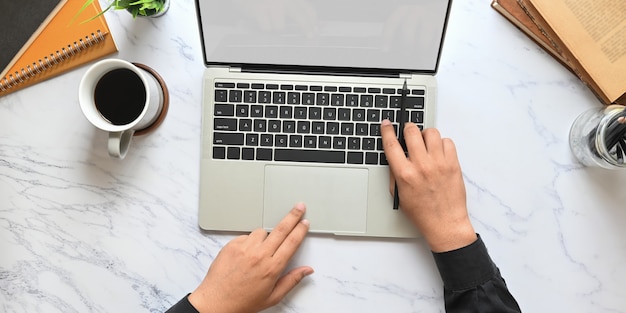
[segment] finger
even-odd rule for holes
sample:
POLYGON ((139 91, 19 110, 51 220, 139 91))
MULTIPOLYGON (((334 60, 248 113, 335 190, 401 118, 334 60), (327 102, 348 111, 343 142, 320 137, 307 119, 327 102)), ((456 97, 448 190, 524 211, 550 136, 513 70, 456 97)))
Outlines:
POLYGON ((273 256, 276 261, 277 266, 282 270, 293 256, 301 244, 305 237, 309 229, 309 221, 305 219, 305 220, 300 221, 277 249, 273 256))
POLYGON ((409 152, 409 156, 414 156, 414 159, 426 153, 426 149, 423 137, 421 131, 416 124, 409 122, 405 124, 404 131, 404 139, 407 146, 407 151, 409 152))
POLYGON ((278 304, 285 296, 307 276, 311 275, 314 271, 312 267, 307 266, 303 266, 291 270, 277 281, 271 294, 269 300, 271 306, 278 304))
POLYGON ((444 138, 443 140, 442 138, 443 144, 444 158, 449 162, 453 162, 458 165, 460 166, 459 163, 458 156, 455 144, 452 140, 448 138, 444 138))
POLYGON ((268 235, 267 231, 264 229, 258 228, 260 229, 256 229, 248 235, 248 242, 254 245, 258 245, 262 243, 266 238, 268 235))
POLYGON ((395 189, 396 185, 395 176, 390 170, 389 180, 390 179, 389 187, 389 191, 392 197, 396 196, 395 195, 395 189))
POLYGON ((404 152, 397 139, 393 126, 389 120, 383 120, 381 124, 381 132, 384 152, 390 167, 391 171, 394 172, 401 168, 406 167, 409 163, 404 152))
POLYGON ((443 145, 440 133, 436 128, 430 128, 423 131, 422 133, 424 140, 425 145, 429 155, 436 157, 443 157, 443 145))
POLYGON ((271 232, 267 238, 264 244, 266 251, 269 255, 273 255, 279 247, 288 236, 300 221, 304 215, 306 209, 304 203, 297 203, 290 211, 279 223, 271 232))

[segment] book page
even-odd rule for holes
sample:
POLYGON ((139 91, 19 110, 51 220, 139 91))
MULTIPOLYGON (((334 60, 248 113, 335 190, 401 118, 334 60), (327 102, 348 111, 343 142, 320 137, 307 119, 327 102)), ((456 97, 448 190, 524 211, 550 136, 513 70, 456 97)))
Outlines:
POLYGON ((570 52, 598 86, 605 97, 609 102, 613 102, 626 93, 626 1, 620 0, 528 0, 545 20, 570 52))

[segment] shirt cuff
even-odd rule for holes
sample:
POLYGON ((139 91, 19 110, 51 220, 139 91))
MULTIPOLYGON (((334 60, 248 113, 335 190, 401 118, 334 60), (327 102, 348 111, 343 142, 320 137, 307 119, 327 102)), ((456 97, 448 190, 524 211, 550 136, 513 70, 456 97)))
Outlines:
POLYGON ((199 313, 199 311, 195 309, 191 303, 189 302, 188 297, 191 294, 188 294, 168 310, 164 313, 199 313))
POLYGON ((433 252, 434 259, 437 266, 445 288, 449 290, 463 290, 473 288, 491 279, 496 273, 496 269, 479 234, 478 239, 473 243, 465 247, 450 251, 441 253, 437 253, 433 252))

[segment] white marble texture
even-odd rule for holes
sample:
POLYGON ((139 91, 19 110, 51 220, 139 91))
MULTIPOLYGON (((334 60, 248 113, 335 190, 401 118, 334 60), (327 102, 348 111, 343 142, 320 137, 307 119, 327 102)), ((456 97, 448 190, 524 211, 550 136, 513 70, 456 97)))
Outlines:
MULTIPOLYGON (((197 285, 217 252, 233 235, 202 232, 197 226, 201 80, 203 64, 193 0, 176 0, 163 18, 134 20, 125 12, 105 13, 120 51, 115 57, 152 66, 165 78, 172 94, 169 115, 157 132, 135 140, 125 161, 109 159, 105 150, 106 134, 93 128, 81 114, 77 100, 77 86, 86 66, 0 99, 0 312, 162 312, 197 285)), ((489 7, 489 0, 456 0, 454 4, 439 71, 439 106, 437 124, 443 134, 456 140, 464 172, 472 220, 491 252, 524 312, 626 312, 626 191, 626 173, 580 167, 570 153, 567 139, 569 127, 578 113, 600 105, 590 92, 571 74, 489 7)), ((353 239, 310 235, 293 262, 312 265, 316 271, 282 303, 268 312, 444 312, 441 281, 423 240, 353 239)))

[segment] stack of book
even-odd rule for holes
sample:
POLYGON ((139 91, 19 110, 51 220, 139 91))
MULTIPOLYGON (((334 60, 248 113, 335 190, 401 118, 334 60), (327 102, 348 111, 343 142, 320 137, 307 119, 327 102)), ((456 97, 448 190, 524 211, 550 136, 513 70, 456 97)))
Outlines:
POLYGON ((537 43, 558 61, 581 79, 593 92, 603 104, 626 104, 626 1, 620 0, 492 0, 491 6, 537 43))
POLYGON ((88 19, 97 15, 102 10, 97 0, 85 6, 84 0, 24 0, 25 1, 4 1, 0 13, 0 29, 4 29, 0 40, 0 97, 56 76, 87 63, 118 51, 117 47, 110 33, 108 25, 102 15, 90 20, 88 19))

